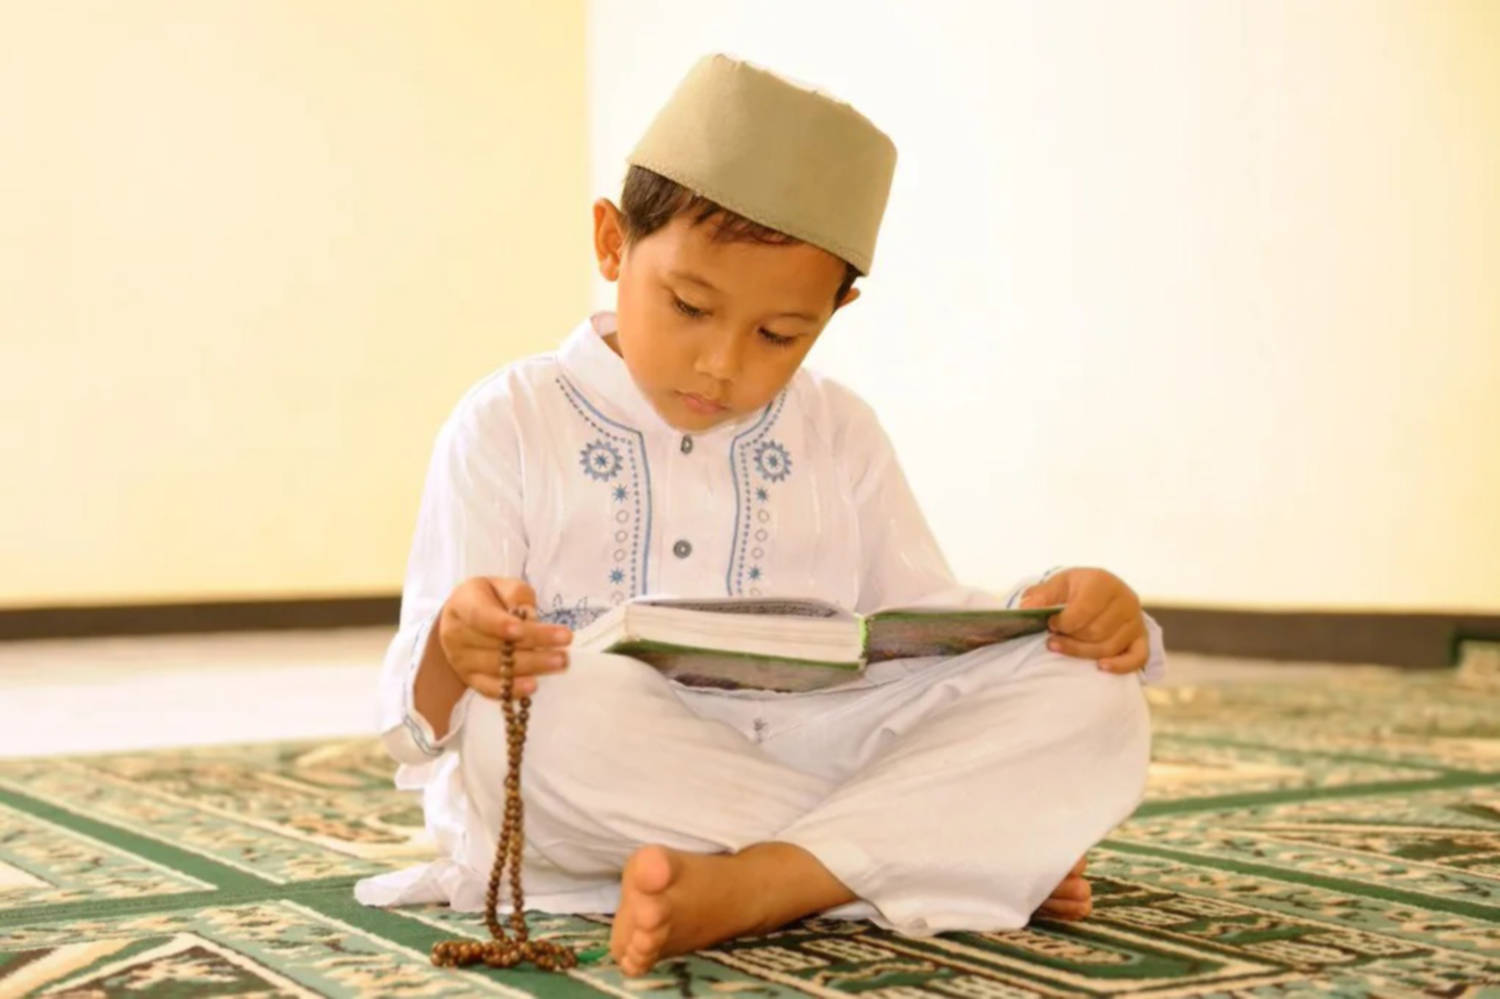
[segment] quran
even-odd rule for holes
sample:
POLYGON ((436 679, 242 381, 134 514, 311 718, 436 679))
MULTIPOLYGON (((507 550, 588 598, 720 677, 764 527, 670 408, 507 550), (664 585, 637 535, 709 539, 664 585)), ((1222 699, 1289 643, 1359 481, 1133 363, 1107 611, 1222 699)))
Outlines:
POLYGON ((682 684, 692 686, 801 692, 839 685, 859 677, 869 663, 902 658, 955 655, 1046 629, 1046 622, 1061 606, 1021 609, 941 607, 892 607, 863 616, 823 600, 796 598, 710 598, 638 597, 614 608, 574 634, 573 650, 614 653, 641 660, 682 684))

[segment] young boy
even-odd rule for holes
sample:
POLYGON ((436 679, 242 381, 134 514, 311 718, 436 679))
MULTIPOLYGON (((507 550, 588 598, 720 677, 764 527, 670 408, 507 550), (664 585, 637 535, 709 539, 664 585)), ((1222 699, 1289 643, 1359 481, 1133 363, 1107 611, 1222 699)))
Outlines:
POLYGON ((419 789, 442 860, 360 882, 358 898, 380 906, 435 901, 480 910, 500 824, 507 751, 498 695, 499 647, 516 643, 517 696, 534 696, 522 781, 526 812, 523 876, 530 906, 552 912, 615 912, 610 949, 626 974, 643 974, 659 959, 813 914, 868 919, 908 935, 1021 927, 1035 913, 1079 919, 1090 910, 1080 856, 1134 809, 1143 789, 1150 729, 1134 671, 1163 667, 1160 633, 1123 582, 1101 570, 1060 570, 1016 588, 1008 603, 1066 604, 1044 634, 955 657, 876 664, 854 683, 806 694, 688 688, 629 658, 567 653, 572 628, 640 593, 816 595, 862 611, 900 603, 999 605, 999 598, 955 583, 871 409, 847 390, 799 367, 834 312, 858 298, 853 279, 868 272, 896 158, 891 141, 851 107, 744 63, 714 55, 694 67, 633 152, 621 204, 594 204, 594 241, 600 273, 618 284, 618 309, 583 321, 556 353, 522 360, 477 383, 438 434, 405 583, 400 626, 383 666, 381 724, 402 788, 419 789), (534 605, 542 620, 525 623, 510 612, 534 605))

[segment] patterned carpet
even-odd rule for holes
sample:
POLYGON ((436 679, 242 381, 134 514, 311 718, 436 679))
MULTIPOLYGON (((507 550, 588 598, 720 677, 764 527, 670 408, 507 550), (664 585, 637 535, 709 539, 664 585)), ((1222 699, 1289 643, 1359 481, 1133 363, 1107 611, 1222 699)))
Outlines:
POLYGON ((353 879, 425 856, 416 804, 390 789, 391 766, 369 740, 0 762, 0 995, 165 997, 186 995, 409 996, 860 996, 870 999, 1096 996, 1500 996, 1500 693, 1466 687, 1450 674, 1405 674, 1351 666, 1293 684, 1279 680, 1154 689, 1155 753, 1149 800, 1090 857, 1097 911, 1083 924, 1035 923, 1024 931, 905 940, 861 924, 808 920, 771 935, 663 963, 646 979, 624 979, 602 953, 608 918, 534 916, 532 933, 592 949, 590 962, 566 976, 438 970, 425 960, 430 943, 456 933, 483 935, 477 919, 433 908, 389 912, 362 908, 350 899, 353 879))

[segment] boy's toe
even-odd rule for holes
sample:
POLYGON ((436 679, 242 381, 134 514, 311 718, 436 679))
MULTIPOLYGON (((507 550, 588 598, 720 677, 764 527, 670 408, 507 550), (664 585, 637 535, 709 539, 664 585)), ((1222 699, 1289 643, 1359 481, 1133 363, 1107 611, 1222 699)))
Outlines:
POLYGON ((660 954, 668 935, 667 926, 663 926, 649 930, 640 929, 635 932, 625 950, 627 958, 646 961, 649 965, 660 954))

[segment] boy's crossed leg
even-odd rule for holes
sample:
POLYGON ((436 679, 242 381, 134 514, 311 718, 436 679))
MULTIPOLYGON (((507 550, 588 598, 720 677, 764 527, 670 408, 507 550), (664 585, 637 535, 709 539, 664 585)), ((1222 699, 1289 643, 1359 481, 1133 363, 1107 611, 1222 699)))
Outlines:
MULTIPOLYGON (((905 681, 878 689, 904 703, 864 734, 866 763, 842 785, 779 762, 729 725, 696 716, 653 669, 619 657, 576 656, 569 672, 549 679, 534 700, 524 779, 529 845, 562 870, 620 881, 620 898, 611 935, 611 950, 627 974, 642 974, 661 956, 694 950, 730 937, 761 932, 863 898, 876 902, 876 922, 910 934, 1023 925, 1052 884, 1051 914, 1074 915, 1065 896, 1088 897, 1080 866, 1058 856, 1077 858, 1132 807, 1140 789, 1126 770, 1144 770, 1144 730, 1135 679, 1098 674, 1088 663, 1011 647, 1007 661, 943 672, 945 679, 920 691, 905 681), (1112 758, 1125 763, 1113 794, 1093 795, 1112 758), (977 794, 1016 816, 1009 824, 975 805, 977 794), (1094 800, 1081 809, 1060 787, 1069 786, 1094 800)), ((464 778, 471 790, 492 786, 504 769, 503 724, 472 712, 464 738, 464 778)), ((498 828, 497 800, 477 794, 487 827, 498 828)))
POLYGON ((1134 810, 1144 789, 1149 753, 1149 720, 1138 676, 1103 673, 1091 662, 1050 653, 1041 638, 1018 640, 938 664, 936 681, 916 690, 902 690, 921 673, 879 691, 888 703, 871 705, 879 720, 855 736, 860 744, 845 754, 857 767, 830 795, 776 834, 777 840, 803 847, 858 896, 875 907, 874 923, 914 937, 958 929, 979 931, 1021 928, 1034 914, 1082 916, 1069 899, 1087 896, 1080 857, 1134 810))

